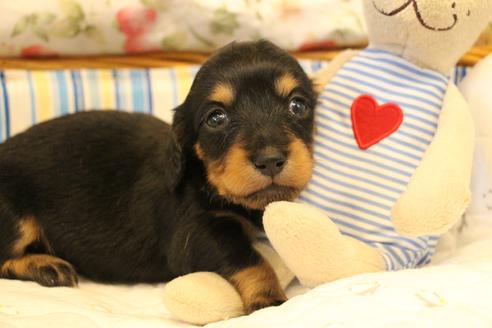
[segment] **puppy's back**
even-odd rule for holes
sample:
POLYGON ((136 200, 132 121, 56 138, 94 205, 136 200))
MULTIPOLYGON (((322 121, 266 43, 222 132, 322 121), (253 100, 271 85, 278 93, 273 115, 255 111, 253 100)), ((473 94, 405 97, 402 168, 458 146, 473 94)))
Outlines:
MULTIPOLYGON (((32 217, 52 244, 54 253, 78 267, 94 268, 83 273, 95 279, 115 280, 102 271, 111 272, 124 267, 126 262, 137 263, 153 252, 157 246, 156 230, 150 214, 158 210, 154 207, 162 203, 171 208, 175 201, 172 196, 181 174, 181 159, 179 147, 169 125, 149 115, 118 112, 100 112, 96 111, 70 115, 39 124, 12 138, 0 145, 0 206, 12 213, 10 218, 0 217, 4 221, 15 227, 27 217, 32 217), (119 252, 122 256, 115 257, 113 252, 119 252), (141 220, 137 225, 132 218, 141 220), (78 254, 75 258, 71 254, 78 254)), ((120 280, 156 280, 158 268, 148 268, 140 271, 149 273, 150 277, 136 277, 121 275, 120 280)))

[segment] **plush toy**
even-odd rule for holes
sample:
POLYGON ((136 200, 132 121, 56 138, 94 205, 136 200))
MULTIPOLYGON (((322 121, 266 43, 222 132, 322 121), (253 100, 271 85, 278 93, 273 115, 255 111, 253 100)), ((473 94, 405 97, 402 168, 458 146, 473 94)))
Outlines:
MULTIPOLYGON (((268 205, 264 215, 264 227, 269 240, 287 266, 304 285, 312 286, 361 273, 418 267, 429 262, 440 235, 454 225, 464 212, 470 200, 469 188, 474 144, 474 128, 468 105, 449 77, 450 71, 460 58, 473 44, 492 17, 492 0, 363 0, 369 33, 370 47, 359 52, 349 51, 342 54, 314 78, 320 87, 320 103, 316 111, 317 134, 315 138, 315 167, 312 180, 300 197, 300 203, 279 202, 268 205)), ((235 290, 219 277, 211 273, 196 273, 174 280, 166 286, 164 301, 169 310, 184 321, 201 324, 241 315, 242 306, 235 290)), ((280 280, 288 281, 291 276, 283 269, 280 280)), ((270 260, 275 259, 275 253, 270 253, 270 260)), ((281 260, 274 260, 281 268, 281 260)))

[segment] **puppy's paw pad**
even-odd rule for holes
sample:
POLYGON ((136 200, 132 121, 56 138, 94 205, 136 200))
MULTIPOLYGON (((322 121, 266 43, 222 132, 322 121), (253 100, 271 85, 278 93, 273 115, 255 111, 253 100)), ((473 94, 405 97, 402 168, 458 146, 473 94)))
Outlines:
POLYGON ((71 265, 65 262, 61 261, 55 261, 51 263, 44 264, 34 269, 35 273, 33 278, 40 284, 47 287, 74 287, 78 285, 78 280, 77 275, 75 271, 71 265))

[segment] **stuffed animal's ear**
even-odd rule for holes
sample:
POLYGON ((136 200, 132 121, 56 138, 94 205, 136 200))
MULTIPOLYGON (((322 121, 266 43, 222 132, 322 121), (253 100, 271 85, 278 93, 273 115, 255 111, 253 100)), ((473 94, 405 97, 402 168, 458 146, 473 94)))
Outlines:
POLYGON ((315 92, 319 95, 332 78, 336 75, 337 71, 348 61, 355 55, 359 52, 358 51, 350 50, 346 50, 333 59, 327 66, 312 74, 311 74, 310 78, 314 88, 315 92))
POLYGON ((313 74, 309 76, 311 81, 312 87, 316 94, 316 96, 319 96, 323 90, 326 84, 317 74, 313 74))

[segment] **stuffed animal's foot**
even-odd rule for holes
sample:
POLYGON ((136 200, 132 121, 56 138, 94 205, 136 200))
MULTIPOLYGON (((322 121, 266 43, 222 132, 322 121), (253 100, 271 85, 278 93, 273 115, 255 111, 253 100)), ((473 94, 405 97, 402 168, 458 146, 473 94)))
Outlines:
POLYGON ((304 204, 285 202, 277 202, 269 205, 266 209, 263 220, 266 233, 275 250, 304 285, 312 287, 327 282, 361 273, 383 271, 385 267, 383 258, 377 249, 350 237, 342 235, 336 225, 320 209, 304 204))
MULTIPOLYGON (((246 314, 246 311, 251 312, 253 308, 244 310, 244 306, 239 294, 233 286, 225 279, 217 274, 209 272, 198 272, 176 278, 167 284, 164 291, 164 303, 167 309, 174 315, 181 320, 193 324, 202 325, 228 319, 246 314)), ((258 243, 253 246, 261 254, 274 270, 276 274, 280 284, 283 290, 293 280, 294 275, 286 266, 275 251, 270 247, 262 243, 258 243)))
POLYGON ((243 304, 239 294, 229 282, 217 274, 209 272, 197 272, 176 278, 167 284, 164 291, 164 303, 167 309, 175 316, 181 320, 193 324, 202 325, 244 315, 243 304))

